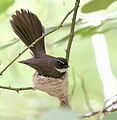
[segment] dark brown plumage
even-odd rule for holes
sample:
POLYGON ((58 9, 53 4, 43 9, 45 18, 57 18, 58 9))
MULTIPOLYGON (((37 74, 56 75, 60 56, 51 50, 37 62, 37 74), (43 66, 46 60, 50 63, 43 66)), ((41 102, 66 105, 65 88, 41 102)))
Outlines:
MULTIPOLYGON (((35 14, 31 13, 30 11, 26 11, 22 9, 21 8, 21 13, 20 11, 16 11, 16 15, 12 15, 12 20, 10 20, 10 22, 14 31, 24 43, 28 46, 36 40, 37 38, 41 37, 44 32, 44 28, 41 23, 40 21, 35 14)), ((39 57, 41 55, 39 54, 45 53, 44 38, 40 40, 34 45, 34 46, 30 48, 34 54, 35 57, 39 57)))
MULTIPOLYGON (((37 42, 30 48, 34 55, 33 58, 32 58, 25 60, 19 62, 27 65, 37 70, 39 75, 47 76, 55 78, 59 78, 63 76, 65 73, 68 67, 68 63, 67 63, 66 59, 62 58, 58 58, 51 56, 47 55, 45 50, 44 39, 44 37, 37 42)), ((17 13, 12 15, 12 20, 10 20, 11 25, 14 31, 18 36, 24 43, 27 47, 28 46, 34 42, 37 38, 41 37, 44 32, 44 27, 42 25, 40 21, 35 14, 32 13, 32 12, 21 9, 21 11, 17 11, 15 12, 17 13)))

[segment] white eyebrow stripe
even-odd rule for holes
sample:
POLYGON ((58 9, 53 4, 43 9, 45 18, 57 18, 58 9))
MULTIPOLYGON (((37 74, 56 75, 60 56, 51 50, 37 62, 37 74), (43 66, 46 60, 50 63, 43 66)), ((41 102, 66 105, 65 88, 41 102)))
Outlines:
POLYGON ((57 60, 63 64, 65 64, 63 61, 59 60, 57 60))

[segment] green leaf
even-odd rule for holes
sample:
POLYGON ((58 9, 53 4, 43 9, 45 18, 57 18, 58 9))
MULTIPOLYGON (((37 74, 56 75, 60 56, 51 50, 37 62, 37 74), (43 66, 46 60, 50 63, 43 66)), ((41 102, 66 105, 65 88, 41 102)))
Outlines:
MULTIPOLYGON (((47 28, 46 27, 46 31, 45 29, 46 33, 47 33, 58 27, 59 26, 55 26, 47 28)), ((67 23, 61 26, 63 27, 61 28, 65 27, 63 28, 67 27, 70 27, 71 25, 71 23, 67 23)), ((78 24, 80 20, 80 19, 76 21, 76 24, 78 24)))
POLYGON ((13 45, 19 41, 18 39, 13 39, 15 40, 11 40, 11 42, 7 44, 4 45, 0 45, 0 50, 2 50, 6 48, 11 46, 12 45, 13 45))
POLYGON ((117 120, 117 112, 113 112, 109 114, 104 117, 104 120, 117 120))
MULTIPOLYGON (((116 23, 117 17, 117 12, 115 12, 117 11, 113 12, 107 15, 102 17, 103 18, 99 20, 103 22, 100 22, 100 24, 95 25, 92 23, 88 23, 88 22, 86 23, 80 22, 76 24, 77 29, 76 29, 74 33, 76 35, 74 36, 79 35, 85 37, 90 36, 97 33, 105 33, 111 30, 113 30, 117 29, 117 24, 116 26, 117 21, 116 23), (100 31, 100 27, 102 28, 100 31)), ((50 45, 58 45, 62 43, 67 41, 69 38, 69 34, 66 35, 52 44, 50 45)))
POLYGON ((0 0, 0 14, 4 12, 13 4, 15 0, 0 0))
MULTIPOLYGON (((99 28, 99 26, 95 26, 87 24, 83 24, 85 25, 78 25, 78 29, 76 30, 75 30, 74 34, 76 35, 80 35, 86 37, 84 36, 88 36, 96 33, 98 28, 99 28)), ((67 34, 67 35, 57 41, 52 44, 53 45, 62 44, 60 43, 66 42, 69 38, 69 34, 67 34)))
POLYGON ((93 0, 89 2, 84 5, 81 10, 83 13, 88 13, 97 11, 106 9, 106 8, 114 2, 117 0, 93 0))
POLYGON ((47 112, 44 114, 43 115, 40 120, 79 120, 76 114, 70 111, 62 109, 57 109, 59 110, 51 110, 48 112, 47 112))

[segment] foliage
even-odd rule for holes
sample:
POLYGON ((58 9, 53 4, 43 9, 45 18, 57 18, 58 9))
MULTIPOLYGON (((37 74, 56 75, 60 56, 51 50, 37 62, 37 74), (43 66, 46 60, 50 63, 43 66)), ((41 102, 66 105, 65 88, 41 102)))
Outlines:
POLYGON ((0 0, 0 14, 6 11, 15 1, 13 0, 0 0))
MULTIPOLYGON (((117 43, 116 39, 117 27, 117 12, 116 8, 117 2, 114 0, 92 0, 88 2, 82 0, 83 4, 81 3, 80 7, 81 11, 78 12, 78 19, 76 23, 75 34, 74 41, 73 42, 70 60, 69 79, 69 90, 72 95, 70 96, 73 111, 76 113, 84 114, 90 111, 87 103, 86 98, 88 96, 89 100, 89 104, 94 112, 100 109, 103 105, 103 99, 104 101, 103 92, 103 86, 101 82, 96 68, 94 51, 93 50, 91 40, 92 35, 99 33, 101 33, 105 35, 107 43, 109 49, 109 53, 111 65, 112 70, 115 76, 117 76, 117 69, 116 65, 117 57, 116 50, 117 52, 117 43), (87 91, 87 96, 86 97, 82 87, 82 81, 84 81, 84 85, 87 91), (93 17, 89 18, 87 17, 93 15, 91 14, 101 16, 97 19, 93 20, 92 21, 93 17), (75 90, 72 92, 73 88, 75 90), (82 76, 82 80, 80 76, 82 76)), ((59 1, 51 0, 42 1, 36 0, 28 0, 28 2, 23 0, 0 0, 0 24, 1 27, 4 28, 0 34, 0 71, 15 57, 24 49, 24 45, 19 41, 13 33, 10 27, 9 21, 11 14, 13 14, 16 9, 24 8, 33 11, 38 15, 46 29, 45 32, 47 33, 56 28, 63 18, 74 6, 75 0, 64 0, 59 1), (5 14, 1 14, 2 13, 7 13, 5 14)), ((42 116, 41 120, 46 119, 49 114, 50 120, 54 113, 54 117, 59 118, 61 112, 55 111, 47 113, 45 112, 50 110, 50 108, 54 108, 58 107, 58 103, 55 98, 53 98, 46 94, 38 91, 23 91, 18 93, 1 89, 0 94, 0 101, 1 99, 0 108, 0 119, 5 120, 12 119, 10 120, 21 119, 38 120, 42 116), (43 116, 46 116, 45 119, 43 116)), ((25 66, 21 65, 16 61, 5 73, 4 75, 0 77, 0 85, 7 86, 16 87, 20 88, 21 87, 32 86, 32 75, 36 72, 32 69, 25 66)), ((46 41, 46 48, 49 54, 56 56, 65 56, 65 51, 68 40, 71 23, 71 15, 61 29, 45 37, 46 41)), ((116 116, 116 111, 105 116, 104 120, 113 120, 116 116)), ((17 60, 24 59, 31 57, 29 50, 17 60)), ((89 120, 95 120, 95 117, 91 117, 89 118, 83 118, 89 120)), ((70 118, 69 115, 75 115, 69 112, 65 116, 70 118)))
POLYGON ((62 109, 64 110, 60 109, 57 109, 59 110, 52 110, 44 114, 43 115, 40 120, 56 120, 54 119, 59 120, 72 120, 70 119, 75 120, 79 120, 77 116, 75 116, 77 115, 72 112, 67 110, 62 109))
POLYGON ((83 6, 82 8, 82 12, 87 13, 93 12, 106 9, 107 8, 114 2, 117 0, 102 0, 104 1, 100 0, 92 0, 90 1, 83 6))
POLYGON ((112 112, 114 113, 111 113, 105 116, 104 120, 116 120, 117 118, 117 112, 112 112))
POLYGON ((0 50, 2 50, 13 45, 19 41, 20 40, 15 39, 13 40, 11 40, 10 43, 4 44, 6 45, 1 45, 0 48, 0 50))

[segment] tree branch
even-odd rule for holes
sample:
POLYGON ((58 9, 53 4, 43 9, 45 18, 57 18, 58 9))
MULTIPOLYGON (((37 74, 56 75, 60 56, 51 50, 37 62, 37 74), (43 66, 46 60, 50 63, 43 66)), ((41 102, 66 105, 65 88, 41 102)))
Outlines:
MULTIPOLYGON (((111 104, 106 107, 105 108, 106 103, 114 97, 113 95, 113 97, 109 99, 106 101, 105 102, 102 108, 103 109, 97 110, 99 111, 87 113, 79 117, 84 118, 90 117, 96 115, 100 115, 101 113, 105 113, 117 111, 117 107, 114 108, 115 107, 112 107, 117 105, 117 100, 112 102, 111 104), (108 109, 113 108, 111 110, 108 109)), ((115 96, 117 96, 116 94, 115 96)))
POLYGON ((33 90, 33 88, 31 87, 24 87, 18 88, 14 88, 10 86, 6 87, 8 86, 1 86, 0 84, 0 88, 4 89, 11 90, 15 91, 19 93, 19 91, 28 90, 33 90))
POLYGON ((78 8, 79 8, 80 0, 76 0, 75 7, 73 15, 71 27, 69 39, 66 52, 66 58, 68 62, 69 60, 70 52, 73 39, 74 35, 74 32, 76 19, 78 8))
POLYGON ((35 45, 34 44, 38 42, 39 40, 48 35, 54 32, 60 28, 61 28, 63 24, 67 18, 75 9, 75 6, 70 12, 69 11, 61 22, 58 27, 57 27, 51 31, 47 33, 42 35, 40 38, 36 39, 33 43, 28 46, 20 53, 19 54, 19 55, 14 58, 1 72, 0 73, 1 76, 7 69, 8 68, 18 59, 21 55, 31 47, 35 45))

